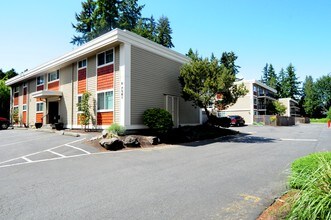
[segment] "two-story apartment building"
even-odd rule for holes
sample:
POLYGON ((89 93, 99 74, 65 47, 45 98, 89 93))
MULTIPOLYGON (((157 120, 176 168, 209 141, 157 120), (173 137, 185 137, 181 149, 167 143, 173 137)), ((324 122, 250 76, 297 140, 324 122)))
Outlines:
POLYGON ((242 116, 247 124, 253 124, 254 120, 254 115, 267 115, 268 111, 267 107, 269 103, 276 100, 275 95, 277 91, 261 82, 256 80, 242 80, 234 83, 239 84, 243 83, 248 91, 248 92, 244 97, 240 97, 235 104, 231 106, 227 109, 220 112, 220 116, 238 115, 242 116))
POLYGON ((299 104, 296 100, 289 98, 281 98, 277 100, 286 106, 286 111, 285 116, 292 117, 300 117, 300 109, 299 104))
POLYGON ((37 122, 45 124, 52 124, 58 122, 62 122, 66 128, 81 128, 79 117, 80 112, 76 104, 82 100, 82 95, 86 90, 91 93, 90 103, 92 116, 91 127, 104 128, 115 122, 129 129, 138 129, 143 128, 142 115, 147 108, 162 108, 168 110, 172 115, 175 126, 201 123, 201 113, 200 109, 192 107, 192 103, 184 101, 180 96, 180 86, 178 79, 180 68, 183 64, 189 61, 187 57, 128 31, 116 29, 91 41, 60 57, 21 74, 7 81, 7 85, 11 86, 11 107, 19 112, 20 121, 28 125, 33 125, 37 122))

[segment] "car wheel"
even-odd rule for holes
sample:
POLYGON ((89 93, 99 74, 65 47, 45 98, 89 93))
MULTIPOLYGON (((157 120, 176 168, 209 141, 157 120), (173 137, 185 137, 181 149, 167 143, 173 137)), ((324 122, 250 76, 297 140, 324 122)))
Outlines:
POLYGON ((8 124, 4 123, 2 124, 1 125, 1 129, 7 129, 8 128, 8 124))

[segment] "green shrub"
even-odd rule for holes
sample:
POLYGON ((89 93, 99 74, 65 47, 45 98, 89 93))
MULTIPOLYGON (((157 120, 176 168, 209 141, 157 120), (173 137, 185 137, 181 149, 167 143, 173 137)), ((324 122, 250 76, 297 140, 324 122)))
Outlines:
POLYGON ((108 128, 107 127, 108 132, 114 135, 122 136, 126 134, 125 133, 126 129, 122 126, 116 123, 111 124, 108 128))
POLYGON ((313 118, 309 120, 311 121, 309 122, 314 123, 327 123, 328 119, 329 118, 313 118))
POLYGON ((291 210, 287 218, 292 220, 293 219, 331 219, 331 159, 331 153, 322 153, 318 154, 310 155, 303 160, 299 159, 299 162, 296 162, 294 169, 298 171, 301 170, 298 178, 303 178, 303 182, 300 181, 301 187, 301 191, 293 198, 291 210), (297 170, 299 164, 302 168, 297 170), (309 167, 308 169, 304 169, 304 167, 309 167), (310 165, 309 161, 310 162, 314 165, 310 165))
POLYGON ((292 171, 289 182, 291 188, 300 189, 306 184, 306 182, 310 175, 316 171, 320 165, 320 158, 324 158, 322 159, 328 161, 331 163, 331 152, 321 152, 319 153, 315 153, 298 159, 293 162, 291 166, 291 171, 292 171))
POLYGON ((160 133, 164 133, 170 130, 173 126, 172 115, 167 111, 163 109, 157 108, 153 108, 146 110, 143 114, 143 123, 151 129, 155 131, 160 133))

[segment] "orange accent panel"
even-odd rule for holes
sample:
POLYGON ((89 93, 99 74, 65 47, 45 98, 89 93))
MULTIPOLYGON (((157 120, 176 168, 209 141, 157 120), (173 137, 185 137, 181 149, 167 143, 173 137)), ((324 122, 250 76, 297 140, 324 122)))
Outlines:
POLYGON ((44 85, 41 85, 37 86, 36 90, 39 91, 44 90, 44 85))
POLYGON ((59 90, 59 81, 55 81, 55 82, 48 83, 48 90, 57 91, 59 90))
POLYGON ((27 119, 26 115, 27 117, 27 112, 25 111, 23 111, 22 116, 22 122, 26 124, 28 122, 26 121, 27 119))
POLYGON ((23 91, 23 104, 26 104, 27 102, 27 88, 24 88, 23 91))
POLYGON ((98 67, 97 74, 97 90, 99 91, 108 89, 112 89, 113 87, 113 76, 114 78, 113 69, 114 65, 112 64, 107 66, 106 66, 99 68, 98 67))
POLYGON ((19 93, 14 93, 14 106, 17 106, 19 103, 19 99, 18 96, 19 98, 19 93))
POLYGON ((81 94, 85 92, 86 90, 86 68, 78 70, 78 94, 81 94))
POLYGON ((43 117, 43 113, 36 113, 36 122, 38 123, 42 123, 43 122, 43 118, 41 117, 43 117))
POLYGON ((98 112, 97 115, 97 125, 111 125, 113 122, 113 112, 98 112))

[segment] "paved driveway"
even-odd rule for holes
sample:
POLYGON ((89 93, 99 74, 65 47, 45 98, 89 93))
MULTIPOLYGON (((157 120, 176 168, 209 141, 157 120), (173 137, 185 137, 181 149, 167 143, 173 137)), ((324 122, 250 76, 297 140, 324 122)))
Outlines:
POLYGON ((4 219, 254 219, 278 196, 286 189, 286 180, 289 170, 289 165, 294 159, 312 152, 331 149, 330 140, 331 129, 327 129, 324 125, 302 125, 291 127, 262 127, 250 126, 233 128, 249 134, 235 137, 201 142, 178 146, 172 146, 141 150, 91 154, 79 157, 70 157, 60 160, 52 160, 40 163, 28 163, 14 166, 0 167, 0 216, 4 219))

